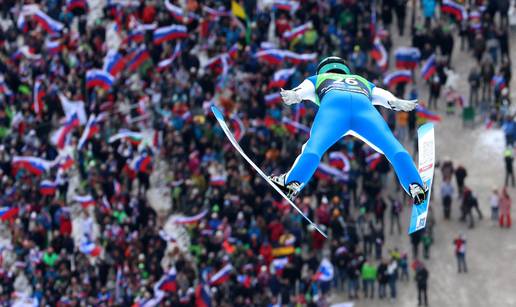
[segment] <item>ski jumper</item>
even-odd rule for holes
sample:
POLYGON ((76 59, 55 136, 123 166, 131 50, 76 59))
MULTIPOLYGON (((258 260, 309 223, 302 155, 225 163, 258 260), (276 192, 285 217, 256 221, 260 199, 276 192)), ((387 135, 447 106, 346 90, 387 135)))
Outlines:
POLYGON ((295 161, 286 178, 286 183, 297 181, 304 187, 313 175, 317 168, 324 153, 341 138, 346 135, 352 135, 362 140, 379 152, 384 154, 393 166, 396 173, 404 189, 409 193, 409 184, 416 183, 423 186, 420 176, 410 155, 394 136, 387 124, 374 105, 381 105, 390 109, 389 97, 395 98, 392 94, 379 88, 361 76, 343 74, 325 73, 306 78, 294 91, 304 100, 309 100, 320 106, 312 125, 308 141, 303 145, 301 153, 295 161))

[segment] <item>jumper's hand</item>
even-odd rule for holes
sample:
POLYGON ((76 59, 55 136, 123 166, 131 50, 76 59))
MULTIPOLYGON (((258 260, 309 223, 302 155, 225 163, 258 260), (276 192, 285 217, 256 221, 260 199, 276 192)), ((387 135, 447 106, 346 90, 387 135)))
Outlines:
POLYGON ((301 102, 301 98, 299 96, 296 91, 291 90, 287 90, 281 89, 280 92, 281 97, 284 103, 287 105, 297 104, 297 103, 301 102))
POLYGON ((389 104, 394 111, 404 111, 406 112, 411 111, 416 107, 417 103, 417 99, 415 100, 409 100, 397 99, 393 101, 388 101, 389 104))

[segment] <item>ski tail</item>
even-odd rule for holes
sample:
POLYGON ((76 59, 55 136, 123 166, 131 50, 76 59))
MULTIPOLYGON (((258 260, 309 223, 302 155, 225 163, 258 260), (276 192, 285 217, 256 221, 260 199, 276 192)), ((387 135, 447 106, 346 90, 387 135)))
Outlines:
POLYGON ((417 132, 418 134, 418 170, 422 180, 428 190, 427 196, 424 202, 418 205, 414 205, 413 204, 409 229, 409 235, 424 228, 427 220, 431 194, 435 163, 435 146, 434 125, 431 123, 427 123, 420 127, 417 132))

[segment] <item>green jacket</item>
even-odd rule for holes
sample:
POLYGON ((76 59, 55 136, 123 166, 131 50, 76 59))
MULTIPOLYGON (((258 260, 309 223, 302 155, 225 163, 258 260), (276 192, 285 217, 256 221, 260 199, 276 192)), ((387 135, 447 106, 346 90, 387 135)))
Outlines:
POLYGON ((374 266, 370 264, 366 263, 364 263, 361 269, 361 276, 363 280, 376 280, 377 274, 377 268, 374 266))

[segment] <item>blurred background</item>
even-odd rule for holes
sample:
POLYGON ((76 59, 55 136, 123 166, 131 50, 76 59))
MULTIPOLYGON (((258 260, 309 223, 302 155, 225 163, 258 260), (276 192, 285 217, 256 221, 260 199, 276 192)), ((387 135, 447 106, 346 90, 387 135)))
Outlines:
POLYGON ((0 299, 2 306, 326 306, 516 306, 514 257, 516 249, 511 222, 511 207, 514 194, 513 153, 516 128, 512 103, 512 30, 516 22, 515 2, 507 0, 324 0, 157 1, 131 0, 56 0, 26 1, 3 0, 0 5, 0 299), (347 59, 354 72, 405 99, 420 99, 417 110, 407 113, 378 108, 392 130, 417 161, 416 127, 429 121, 436 123, 436 167, 429 221, 425 230, 408 237, 407 232, 411 206, 387 160, 356 138, 345 137, 327 152, 315 176, 295 202, 330 235, 327 241, 305 223, 235 152, 208 109, 213 103, 224 111, 229 125, 242 147, 267 175, 285 172, 300 152, 317 109, 309 103, 289 107, 280 103, 279 88, 291 89, 313 74, 319 60, 334 55, 347 59))

